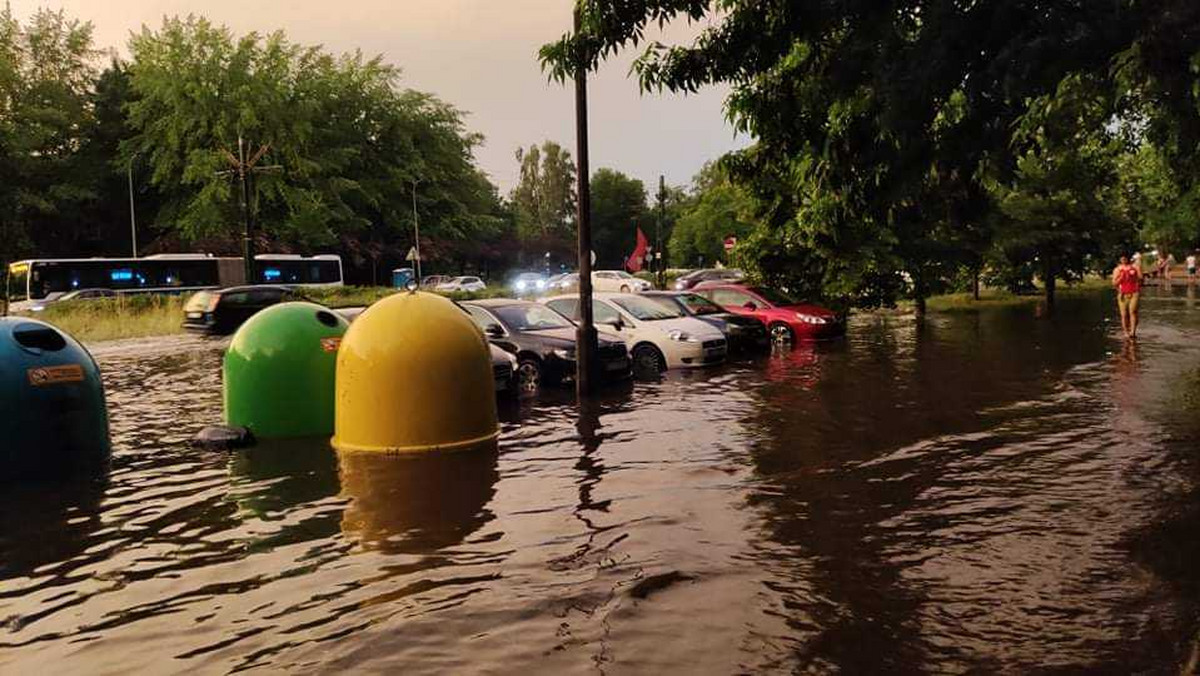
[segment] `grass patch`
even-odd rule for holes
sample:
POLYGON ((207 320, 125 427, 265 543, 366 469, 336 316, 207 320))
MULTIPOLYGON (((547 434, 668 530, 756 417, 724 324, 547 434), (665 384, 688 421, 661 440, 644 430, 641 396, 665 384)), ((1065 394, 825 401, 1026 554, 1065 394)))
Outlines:
MULTIPOLYGON (((1001 289, 986 289, 981 292, 980 300, 975 300, 969 292, 938 295, 927 298, 927 310, 931 312, 953 313, 960 312, 976 312, 990 308, 1000 308, 1034 306, 1044 301, 1044 293, 1025 295, 1017 295, 1001 289)), ((1106 278, 1090 277, 1080 281, 1059 286, 1056 295, 1059 300, 1091 294, 1099 290, 1110 288, 1111 284, 1106 278)), ((913 306, 912 301, 906 301, 900 306, 910 310, 913 306)))
POLYGON ((182 333, 183 308, 188 296, 166 295, 137 295, 112 298, 54 303, 38 314, 38 318, 53 324, 82 342, 90 342, 175 334, 182 333))

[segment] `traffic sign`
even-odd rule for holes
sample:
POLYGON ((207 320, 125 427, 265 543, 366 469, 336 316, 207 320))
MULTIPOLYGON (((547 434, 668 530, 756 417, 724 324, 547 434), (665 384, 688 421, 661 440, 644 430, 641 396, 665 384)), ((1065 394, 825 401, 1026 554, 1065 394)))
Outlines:
POLYGON ((411 247, 407 255, 405 260, 410 261, 415 261, 419 258, 415 247, 411 247))

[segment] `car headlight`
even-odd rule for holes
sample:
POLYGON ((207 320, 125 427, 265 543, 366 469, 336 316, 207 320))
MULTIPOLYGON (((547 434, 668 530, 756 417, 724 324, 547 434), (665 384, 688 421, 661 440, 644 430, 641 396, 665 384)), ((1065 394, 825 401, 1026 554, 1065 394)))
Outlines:
POLYGON ((543 280, 538 280, 536 284, 537 288, 537 289, 541 290, 545 288, 546 284, 547 283, 543 280))
POLYGON ((681 330, 673 330, 668 332, 668 335, 671 340, 683 342, 696 342, 696 339, 686 332, 681 330))
POLYGON ((822 325, 827 323, 825 318, 801 313, 797 313, 796 318, 802 322, 815 325, 822 325))
POLYGON ((32 312, 40 312, 44 310, 46 306, 40 305, 35 305, 30 308, 32 312))
POLYGON ((552 354, 557 358, 565 360, 575 360, 575 352, 573 349, 559 348, 552 350, 552 354))
POLYGON ((521 291, 525 290, 526 286, 526 282, 522 280, 516 283, 516 288, 521 291))

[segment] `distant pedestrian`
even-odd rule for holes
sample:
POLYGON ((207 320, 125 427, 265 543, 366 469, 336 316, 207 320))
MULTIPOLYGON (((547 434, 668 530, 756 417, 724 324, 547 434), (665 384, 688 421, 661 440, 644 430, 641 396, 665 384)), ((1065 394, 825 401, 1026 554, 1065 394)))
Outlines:
POLYGON ((1195 251, 1186 258, 1186 265, 1189 282, 1195 282, 1197 271, 1197 256, 1195 251))
POLYGON ((1136 339, 1138 324, 1138 305, 1143 274, 1138 268, 1130 263, 1127 256, 1122 255, 1119 264, 1112 273, 1112 283, 1117 292, 1117 304, 1124 334, 1127 339, 1136 339))

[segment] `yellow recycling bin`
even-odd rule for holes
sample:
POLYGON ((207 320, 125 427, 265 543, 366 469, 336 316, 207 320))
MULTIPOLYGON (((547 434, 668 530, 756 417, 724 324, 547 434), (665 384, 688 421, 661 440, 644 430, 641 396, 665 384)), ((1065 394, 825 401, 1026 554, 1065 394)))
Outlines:
POLYGON ((337 358, 334 447, 340 451, 403 453, 466 449, 487 446, 499 436, 491 359, 488 343, 470 316, 448 299, 432 293, 412 292, 393 295, 373 304, 356 319, 342 341, 337 358))

